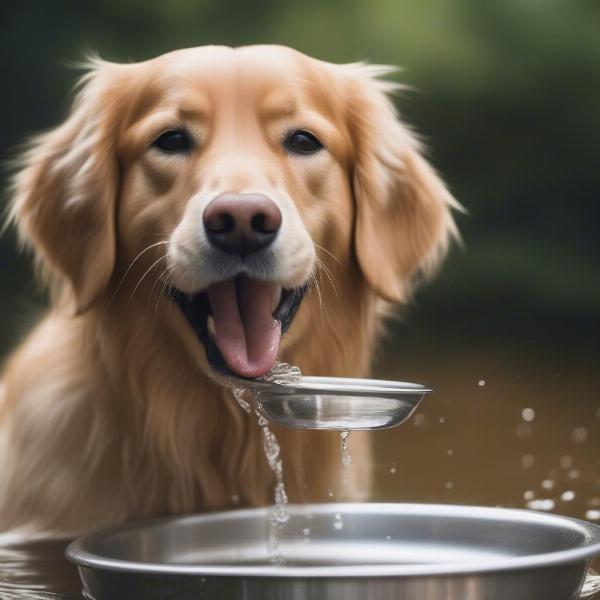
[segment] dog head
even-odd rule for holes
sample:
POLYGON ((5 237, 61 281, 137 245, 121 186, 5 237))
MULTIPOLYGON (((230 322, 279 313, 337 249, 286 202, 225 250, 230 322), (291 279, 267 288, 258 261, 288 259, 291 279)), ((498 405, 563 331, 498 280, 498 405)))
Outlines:
POLYGON ((438 262, 456 231, 450 209, 459 207, 422 155, 417 140, 399 120, 386 94, 394 87, 379 78, 386 70, 362 65, 337 65, 321 62, 284 47, 254 46, 241 48, 207 47, 177 51, 143 63, 118 65, 95 60, 82 82, 70 116, 60 127, 34 140, 16 180, 12 217, 57 289, 56 303, 69 304, 77 315, 106 304, 117 295, 166 293, 179 308, 175 325, 194 340, 193 350, 208 372, 233 372, 244 377, 257 377, 270 369, 322 258, 331 255, 346 269, 357 271, 368 289, 391 303, 404 301, 417 274, 429 272, 438 262))

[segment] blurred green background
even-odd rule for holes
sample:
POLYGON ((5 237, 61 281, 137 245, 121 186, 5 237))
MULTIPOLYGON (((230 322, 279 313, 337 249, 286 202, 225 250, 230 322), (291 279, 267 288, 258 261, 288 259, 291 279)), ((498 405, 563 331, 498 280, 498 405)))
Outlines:
MULTIPOLYGON (((66 67, 90 48, 115 61, 142 60, 178 47, 212 44, 281 43, 334 63, 364 60, 403 66, 400 79, 415 89, 398 100, 402 116, 427 139, 431 159, 470 214, 458 218, 465 245, 454 249, 438 279, 418 292, 413 306, 393 325, 375 366, 376 374, 431 383, 438 391, 411 425, 373 437, 379 450, 379 495, 388 498, 521 505, 528 490, 538 497, 553 498, 559 511, 583 516, 600 504, 599 456, 600 378, 598 371, 600 320, 600 151, 600 3, 595 0, 428 0, 306 0, 302 2, 225 0, 128 0, 31 2, 2 2, 0 32, 3 79, 0 145, 2 159, 14 157, 15 145, 32 133, 59 123, 66 112, 76 73, 66 67), (534 421, 523 421, 522 408, 533 407, 534 421), (560 501, 563 491, 576 490, 576 500, 560 501), (541 484, 551 478, 553 488, 541 484)), ((0 239, 0 350, 6 351, 20 335, 37 302, 28 262, 17 255, 11 233, 0 239)))

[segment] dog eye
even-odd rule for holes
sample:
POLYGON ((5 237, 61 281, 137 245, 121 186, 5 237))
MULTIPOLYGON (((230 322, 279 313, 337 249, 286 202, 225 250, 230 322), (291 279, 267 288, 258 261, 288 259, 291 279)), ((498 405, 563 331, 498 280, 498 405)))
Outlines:
POLYGON ((319 140, 311 133, 305 130, 299 129, 289 134, 284 141, 284 147, 290 152, 298 154, 312 154, 317 152, 324 147, 319 140))
POLYGON ((189 134, 184 129, 174 129, 162 133, 151 145, 166 153, 187 153, 193 148, 193 142, 189 134))

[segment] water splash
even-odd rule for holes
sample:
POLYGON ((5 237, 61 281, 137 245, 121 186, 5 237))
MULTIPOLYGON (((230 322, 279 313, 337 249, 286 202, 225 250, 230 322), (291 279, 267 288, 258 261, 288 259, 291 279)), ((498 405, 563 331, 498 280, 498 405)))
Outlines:
POLYGON ((342 468, 346 469, 350 466, 352 462, 352 458, 349 451, 350 430, 345 430, 340 433, 340 446, 341 460, 342 468))
MULTIPOLYGON (((268 420, 255 408, 258 424, 262 432, 264 453, 271 470, 275 476, 276 482, 274 490, 274 506, 270 516, 269 539, 270 562, 281 565, 286 563, 280 551, 279 540, 279 531, 290 518, 286 508, 288 501, 283 472, 283 462, 281 456, 281 450, 275 434, 270 429, 268 420)), ((270 371, 260 379, 282 385, 297 383, 301 379, 302 375, 299 368, 282 362, 277 362, 270 371)))
MULTIPOLYGON (((290 519, 286 509, 288 499, 284 481, 280 447, 274 433, 270 430, 268 420, 255 408, 258 426, 261 430, 263 438, 263 450, 270 468, 275 476, 274 499, 274 506, 269 519, 269 551, 271 563, 285 564, 279 548, 279 528, 290 519)), ((241 408, 248 413, 252 412, 251 405, 243 398, 246 388, 236 387, 231 389, 234 397, 241 408)))
POLYGON ((552 511, 555 507, 555 502, 551 499, 535 499, 527 502, 527 508, 534 510, 543 511, 552 511))
POLYGON ((257 421, 263 436, 263 449, 268 463, 271 470, 275 476, 276 482, 274 489, 274 504, 269 521, 269 550, 271 563, 280 564, 284 564, 285 560, 281 554, 279 544, 279 530, 289 519, 289 515, 286 509, 288 503, 288 499, 283 474, 283 464, 280 456, 281 452, 276 437, 270 429, 267 419, 256 410, 257 421))
POLYGON ((333 528, 338 531, 343 529, 344 525, 343 519, 340 513, 335 513, 335 518, 333 524, 333 528))
POLYGON ((582 427, 577 427, 572 431, 571 436, 572 441, 577 444, 582 443, 586 441, 588 437, 588 432, 586 428, 582 427))
POLYGON ((269 372, 264 375, 259 379, 281 385, 292 385, 300 382, 302 378, 302 374, 299 368, 284 362, 277 361, 269 372))
POLYGON ((522 467, 526 469, 533 467, 535 463, 535 457, 531 454, 527 454, 522 457, 521 462, 522 467))
POLYGON ((560 458, 560 464, 561 468, 567 470, 571 468, 573 464, 573 460, 571 456, 569 455, 565 455, 560 458))
POLYGON ((530 408, 524 408, 522 411, 521 416, 523 420, 524 421, 529 422, 533 421, 535 417, 535 413, 534 409, 530 408))
POLYGON ((239 406, 247 413, 251 414, 251 409, 250 405, 243 397, 246 389, 242 387, 232 387, 232 393, 239 406))

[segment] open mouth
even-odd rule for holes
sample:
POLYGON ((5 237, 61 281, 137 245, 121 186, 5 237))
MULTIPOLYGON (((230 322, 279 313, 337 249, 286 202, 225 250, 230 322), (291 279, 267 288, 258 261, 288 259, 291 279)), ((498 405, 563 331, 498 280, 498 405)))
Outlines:
POLYGON ((251 279, 243 274, 234 278, 211 285, 206 290, 193 294, 187 294, 172 287, 169 295, 180 307, 199 339, 205 346, 208 361, 214 369, 224 374, 234 374, 247 378, 256 378, 268 372, 276 360, 282 334, 288 329, 298 309, 307 288, 285 289, 272 283, 251 279))

